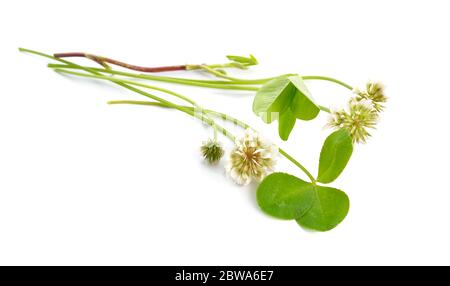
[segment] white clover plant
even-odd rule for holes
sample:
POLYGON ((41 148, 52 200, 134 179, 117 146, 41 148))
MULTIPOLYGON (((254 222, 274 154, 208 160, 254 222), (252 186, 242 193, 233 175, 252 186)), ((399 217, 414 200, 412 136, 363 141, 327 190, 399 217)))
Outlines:
POLYGON ((204 141, 200 149, 202 157, 210 164, 216 164, 227 154, 217 136, 222 134, 234 142, 234 147, 228 153, 226 167, 228 176, 241 186, 254 181, 258 182, 256 197, 259 206, 266 213, 279 219, 294 220, 304 228, 320 231, 331 230, 344 220, 349 210, 349 198, 343 191, 327 186, 336 180, 345 168, 352 154, 354 144, 365 143, 370 135, 369 130, 374 129, 387 100, 383 84, 370 81, 362 91, 334 78, 322 76, 303 76, 296 74, 288 74, 262 79, 243 79, 229 76, 225 70, 230 68, 245 69, 258 63, 255 57, 227 56, 229 62, 222 64, 203 64, 150 67, 132 65, 109 58, 85 53, 62 53, 50 55, 31 50, 20 48, 20 51, 42 56, 57 62, 47 66, 60 73, 109 81, 151 99, 146 101, 124 100, 112 100, 108 104, 133 104, 162 107, 175 109, 200 120, 212 128, 214 136, 204 141), (277 121, 279 137, 284 141, 288 140, 297 120, 314 120, 320 112, 330 113, 326 126, 335 130, 324 141, 320 154, 318 171, 316 177, 302 164, 284 150, 265 139, 254 129, 247 124, 227 114, 204 108, 188 97, 158 86, 142 83, 142 80, 165 82, 206 88, 254 91, 253 112, 268 124, 277 121), (320 80, 332 82, 344 87, 353 93, 346 108, 330 109, 317 103, 312 96, 305 82, 310 80, 320 80), (306 175, 307 181, 287 173, 275 172, 275 162, 281 156, 290 161, 306 175), (177 71, 182 70, 188 71, 197 70, 217 77, 217 79, 201 79, 160 76, 153 73, 177 71), (237 137, 216 122, 218 118, 231 122, 242 128, 242 136, 237 137), (68 57, 85 57, 97 63, 102 67, 83 66, 67 60, 68 57), (154 95, 147 90, 162 92, 185 101, 187 105, 180 105, 154 95), (110 65, 120 66, 140 73, 113 69, 110 65))

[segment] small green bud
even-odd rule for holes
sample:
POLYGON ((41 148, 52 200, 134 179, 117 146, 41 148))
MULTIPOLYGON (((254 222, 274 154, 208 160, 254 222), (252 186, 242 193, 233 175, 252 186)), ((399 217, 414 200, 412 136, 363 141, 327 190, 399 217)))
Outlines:
POLYGON ((224 151, 220 143, 219 143, 215 140, 210 139, 207 141, 203 142, 202 146, 201 147, 201 152, 204 159, 210 164, 215 164, 221 159, 224 154, 224 151))

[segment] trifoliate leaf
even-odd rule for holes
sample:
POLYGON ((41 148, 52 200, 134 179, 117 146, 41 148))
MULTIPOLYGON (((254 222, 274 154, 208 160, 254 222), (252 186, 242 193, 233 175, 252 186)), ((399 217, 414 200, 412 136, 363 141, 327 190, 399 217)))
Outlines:
POLYGON ((258 91, 254 99, 253 106, 254 113, 262 118, 264 122, 269 123, 278 118, 281 117, 282 113, 288 109, 291 111, 296 118, 304 120, 310 120, 316 117, 320 110, 313 100, 302 79, 297 74, 292 76, 284 76, 273 79, 262 86, 258 91))
POLYGON ((314 196, 313 185, 289 174, 281 173, 273 173, 265 178, 258 187, 257 192, 257 202, 261 209, 266 213, 272 216, 283 219, 294 219, 302 216, 311 208, 314 200, 314 196))
POLYGON ((322 183, 329 183, 335 180, 342 172, 346 166, 351 156, 353 149, 352 138, 348 130, 344 128, 334 132, 326 138, 321 151, 320 155, 318 175, 317 180, 322 183))
POLYGON ((327 231, 332 229, 338 225, 347 215, 350 205, 348 197, 344 192, 334 188, 319 186, 314 186, 315 197, 316 196, 312 206, 304 215, 297 218, 296 220, 298 224, 306 228, 319 231, 327 231))

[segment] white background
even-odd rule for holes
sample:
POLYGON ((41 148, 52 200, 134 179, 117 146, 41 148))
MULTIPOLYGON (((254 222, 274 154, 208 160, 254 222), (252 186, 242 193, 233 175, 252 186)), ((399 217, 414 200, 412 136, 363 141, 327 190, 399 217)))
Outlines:
MULTIPOLYGON (((1 43, 0 48, 0 264, 13 265, 261 265, 349 265, 450 264, 450 199, 448 154, 450 57, 448 1, 115 1, 10 1, 0 4, 1 43), (324 233, 307 232, 291 221, 280 221, 264 215, 255 204, 255 185, 239 188, 224 175, 223 165, 211 168, 202 162, 197 148, 212 134, 210 130, 181 113, 151 107, 129 106, 108 106, 105 101, 113 99, 145 99, 112 84, 58 75, 45 67, 48 60, 17 52, 19 46, 47 52, 83 51, 112 57, 142 65, 156 65, 223 62, 226 54, 255 54, 261 65, 236 75, 251 78, 292 72, 333 76, 361 87, 370 79, 384 81, 390 100, 372 139, 365 145, 358 145, 347 169, 333 185, 345 191, 351 199, 351 209, 345 221, 334 230, 324 233)), ((254 125, 266 136, 279 143, 275 125, 265 126, 251 111, 252 93, 201 89, 172 85, 164 85, 189 96, 205 106, 229 113, 254 125)), ((321 145, 329 131, 322 129, 327 117, 321 114, 315 122, 298 123, 288 143, 280 143, 315 174, 321 145)), ((351 94, 342 87, 324 82, 307 82, 317 101, 328 106, 342 106, 351 94)), ((280 158, 277 170, 304 177, 294 166, 280 158)), ((224 139, 228 150, 232 145, 224 139)))

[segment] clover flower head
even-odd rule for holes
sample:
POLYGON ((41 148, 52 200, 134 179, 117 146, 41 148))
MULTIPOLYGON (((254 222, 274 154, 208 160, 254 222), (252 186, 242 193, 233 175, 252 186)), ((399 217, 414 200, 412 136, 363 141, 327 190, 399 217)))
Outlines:
POLYGON ((348 104, 348 110, 340 109, 342 110, 333 110, 328 121, 327 127, 336 129, 345 128, 350 132, 354 143, 366 143, 367 138, 371 136, 367 129, 374 129, 378 120, 378 114, 371 100, 365 99, 359 100, 356 98, 352 98, 348 104))
POLYGON ((384 104, 387 100, 387 98, 384 93, 384 85, 378 82, 368 82, 366 85, 366 90, 362 91, 356 88, 354 91, 355 95, 356 93, 356 98, 358 101, 365 100, 370 100, 372 103, 374 108, 377 112, 381 112, 385 108, 384 104))
POLYGON ((221 159, 224 154, 224 151, 220 143, 215 140, 211 139, 208 140, 203 142, 203 143, 200 149, 203 157, 209 164, 215 164, 221 159))
POLYGON ((278 149, 275 145, 265 141, 260 135, 250 129, 247 129, 242 137, 235 140, 235 146, 230 155, 227 167, 227 172, 232 179, 239 185, 248 185, 252 180, 261 181, 268 173, 272 172, 276 162, 276 157, 278 153, 278 149))

